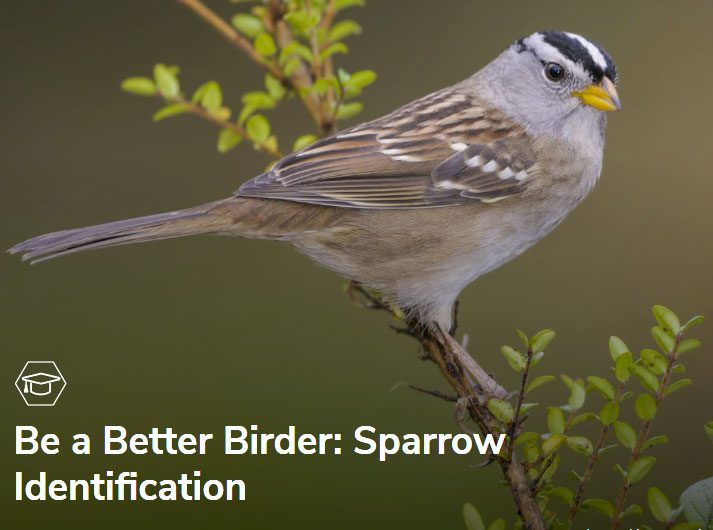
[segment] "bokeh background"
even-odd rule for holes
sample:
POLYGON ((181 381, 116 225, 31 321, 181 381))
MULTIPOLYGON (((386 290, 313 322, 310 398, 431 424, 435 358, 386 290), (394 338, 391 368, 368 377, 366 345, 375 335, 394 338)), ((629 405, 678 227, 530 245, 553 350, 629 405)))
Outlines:
MULTIPOLYGON (((194 238, 83 254, 34 267, 0 255, 1 418, 2 526, 9 528, 343 528, 462 528, 460 504, 471 500, 490 519, 513 512, 507 491, 493 486, 499 476, 495 468, 473 469, 478 460, 460 457, 398 457, 383 465, 368 457, 224 457, 218 448, 203 457, 112 457, 72 455, 67 444, 57 457, 15 457, 14 425, 27 423, 68 437, 77 431, 98 435, 104 424, 122 424, 137 433, 162 425, 186 432, 220 432, 223 425, 257 423, 267 432, 296 424, 300 430, 350 433, 356 425, 369 424, 388 432, 449 432, 454 429, 451 405, 404 389, 389 391, 399 380, 444 389, 435 367, 418 360, 415 344, 387 329, 388 317, 354 307, 342 292, 343 281, 278 243, 217 238, 194 238), (248 486, 248 503, 15 503, 14 471, 47 471, 55 477, 80 478, 105 469, 136 470, 146 477, 168 478, 200 468, 205 476, 245 479, 248 486), (54 409, 26 409, 12 384, 24 363, 32 358, 56 360, 70 384, 54 409)), ((515 39, 538 29, 560 28, 581 33, 603 44, 619 64, 624 112, 611 116, 604 172, 598 187, 558 230, 529 252, 467 288, 462 298, 461 324, 471 334, 474 354, 503 380, 514 385, 515 378, 497 352, 501 344, 514 342, 513 328, 558 330, 543 371, 576 375, 602 374, 608 365, 607 338, 618 333, 634 348, 649 346, 650 305, 664 302, 684 316, 701 313, 713 318, 712 153, 713 3, 696 1, 563 2, 373 1, 350 14, 365 27, 342 64, 350 70, 373 67, 380 79, 365 94, 365 119, 376 117, 403 103, 470 75, 515 39)), ((228 103, 239 105, 239 94, 261 85, 257 69, 213 31, 174 1, 42 1, 4 3, 0 26, 0 138, 0 248, 43 232, 184 207, 225 196, 264 167, 266 160, 245 145, 222 157, 215 152, 215 130, 199 120, 184 116, 154 126, 149 119, 158 103, 122 93, 117 86, 123 77, 148 74, 155 61, 181 65, 185 88, 213 78, 223 85, 228 103)), ((698 328, 705 347, 686 360, 696 385, 671 397, 657 420, 653 433, 667 432, 671 442, 655 451, 659 461, 650 478, 675 499, 685 486, 712 473, 713 451, 701 427, 712 419, 713 325, 698 328)), ((310 129, 302 109, 294 102, 270 117, 284 144, 310 129)), ((623 454, 607 454, 590 494, 613 497, 612 463, 623 454)), ((542 403, 565 402, 565 388, 559 383, 539 391, 542 403)), ((208 3, 227 17, 240 7, 223 0, 208 3)), ((581 521, 602 528, 602 519, 586 515, 581 521)), ((582 459, 572 456, 562 465, 582 467, 582 459)), ((643 504, 642 487, 631 498, 643 504)))

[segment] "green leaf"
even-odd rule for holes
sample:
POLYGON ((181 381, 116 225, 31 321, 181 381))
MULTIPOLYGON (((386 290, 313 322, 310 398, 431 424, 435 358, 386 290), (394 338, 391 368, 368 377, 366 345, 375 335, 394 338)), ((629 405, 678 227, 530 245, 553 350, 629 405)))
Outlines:
POLYGON ((345 20, 335 23, 329 33, 328 39, 332 42, 342 40, 352 35, 359 35, 362 31, 361 26, 356 22, 352 20, 345 20))
POLYGON ((606 403, 602 408, 599 415, 601 423, 605 426, 611 425, 618 420, 620 409, 619 404, 613 401, 611 401, 606 403))
MULTIPOLYGON (((637 504, 632 504, 621 512, 621 519, 630 516, 639 516, 644 514, 643 510, 641 506, 637 504)), ((643 527, 639 527, 640 530, 643 527)))
POLYGON ((601 454, 603 454, 612 450, 613 449, 617 448, 620 446, 617 444, 610 444, 612 445, 608 445, 601 448, 599 452, 601 454))
POLYGON ((301 10, 299 11, 292 11, 287 13, 284 18, 293 29, 299 33, 306 34, 313 28, 314 28, 319 21, 319 15, 315 12, 310 12, 301 10))
POLYGON ((262 32, 257 35, 254 40, 254 46, 256 50, 260 55, 265 57, 274 55, 278 51, 274 40, 272 36, 266 32, 262 32))
POLYGON ((593 451, 593 444, 588 438, 580 436, 571 436, 567 438, 567 444, 570 449, 574 452, 585 456, 589 456, 593 451))
POLYGON ((525 347, 525 348, 529 348, 530 343, 529 339, 525 333, 518 329, 515 332, 525 347))
POLYGON ((264 116, 258 114, 250 117, 246 123, 246 130, 250 138, 255 144, 259 145, 265 142, 270 135, 271 129, 269 122, 264 116))
POLYGON ((180 86, 176 75, 170 68, 163 64, 158 63, 154 68, 154 78, 159 92, 166 98, 173 98, 179 95, 180 91, 180 86))
POLYGON ((299 58, 293 57, 286 61, 283 67, 283 71, 285 75, 289 77, 294 74, 293 73, 297 71, 301 64, 299 58))
POLYGON ((668 443, 668 438, 664 435, 659 435, 651 438, 645 441, 642 447, 644 450, 649 449, 657 445, 660 445, 668 443))
POLYGON ((660 326, 656 326, 651 329, 652 336, 659 346, 664 353, 668 354, 672 352, 675 346, 675 339, 670 332, 660 326))
POLYGON ((681 331, 681 332, 685 332, 689 330, 691 328, 702 323, 704 321, 704 317, 700 315, 696 316, 695 316, 688 321, 682 326, 681 331))
POLYGON ((217 148, 220 153, 225 153, 229 151, 239 144, 242 139, 240 135, 233 131, 229 129, 222 129, 218 135, 217 148))
POLYGON ((540 404, 538 403, 530 403, 524 402, 521 407, 521 411, 523 414, 534 408, 540 404))
POLYGON ((489 525, 488 530, 506 530, 506 521, 503 519, 498 519, 494 521, 489 525))
POLYGON ((293 151, 298 151, 303 148, 314 143, 318 139, 316 135, 311 134, 308 134, 298 137, 293 146, 293 151))
POLYGON ((713 476, 695 483, 688 487, 683 493, 680 498, 680 502, 683 508, 683 513, 688 521, 698 523, 704 525, 709 525, 713 523, 713 476))
POLYGON ((664 391, 664 395, 667 396, 676 391, 686 387, 692 384, 694 382, 690 379, 681 379, 669 385, 664 391))
POLYGON ((533 444, 526 444, 522 449, 523 454, 525 458, 528 463, 533 464, 537 461, 540 455, 540 448, 533 444))
POLYGON ((694 339, 684 339, 679 345, 676 351, 678 355, 700 348, 701 344, 700 340, 694 339))
POLYGON ((615 376, 618 381, 623 383, 627 381, 631 375, 630 368, 633 364, 633 357, 631 352, 625 352, 616 358, 615 365, 615 376))
POLYGON ((549 329, 545 329, 538 332, 534 335, 531 341, 530 346, 534 354, 535 353, 545 351, 550 342, 555 338, 556 334, 553 330, 549 329))
POLYGON ((567 441, 567 437, 562 434, 554 434, 542 443, 542 449, 543 453, 547 455, 558 449, 560 447, 567 441))
POLYGON ((486 405, 495 418, 504 423, 511 423, 514 418, 515 412, 511 404, 507 401, 496 399, 490 399, 486 405))
POLYGON ((348 119, 355 116, 360 113, 363 109, 363 105, 358 102, 351 102, 349 103, 344 103, 339 106, 336 115, 337 119, 348 119))
POLYGON ((501 347, 501 352, 512 369, 518 372, 524 371, 526 364, 526 359, 521 353, 509 346, 506 345, 501 347))
POLYGON ((216 81, 209 81, 203 85, 200 94, 200 103, 204 108, 210 112, 214 112, 221 107, 223 99, 221 87, 216 81))
POLYGON ((265 30, 264 26, 261 20, 257 17, 247 14, 238 14, 233 16, 231 20, 232 25, 241 33, 250 38, 254 38, 259 34, 265 30))
POLYGON ((611 468, 615 471, 619 473, 622 478, 626 478, 627 474, 626 470, 619 464, 616 464, 611 468))
POLYGON ((171 104, 164 107, 158 111, 153 115, 153 121, 157 122, 170 117, 184 113, 187 111, 186 105, 182 103, 178 103, 174 104, 171 104))
POLYGON ((280 101, 286 96, 287 90, 281 81, 280 81, 270 74, 265 74, 264 83, 267 91, 271 98, 275 101, 280 101))
POLYGON ((551 375, 544 375, 538 377, 534 379, 527 385, 526 389, 526 393, 529 393, 535 389, 539 387, 555 380, 556 378, 551 375))
POLYGON ((485 530, 485 526, 481 517, 477 509, 473 505, 469 503, 464 503, 462 510, 464 520, 467 530, 485 530))
POLYGON ((616 361, 619 356, 630 351, 626 344, 619 338, 615 336, 611 336, 609 340, 609 349, 612 360, 616 361))
POLYGON ((338 81, 334 76, 329 76, 331 77, 321 78, 316 81, 315 82, 312 87, 312 91, 313 91, 320 95, 324 95, 331 89, 335 90, 338 94, 341 88, 338 81))
POLYGON ((637 434, 631 426, 624 422, 617 421, 613 424, 614 426, 614 431, 617 438, 621 445, 630 450, 631 450, 635 447, 637 439, 637 434))
POLYGON ((531 361, 531 366, 536 366, 544 356, 544 352, 538 352, 533 354, 531 361))
POLYGON ((647 498, 649 508, 656 520, 663 522, 669 521, 673 508, 667 496, 659 489, 655 487, 652 487, 648 489, 647 498))
POLYGON ((266 148, 273 151, 277 151, 278 147, 278 141, 275 135, 270 135, 267 139, 262 145, 266 148))
POLYGON ((638 482, 644 478, 649 472, 657 461, 655 457, 641 457, 630 466, 627 473, 627 479, 629 483, 633 484, 638 482))
POLYGON ((636 375, 639 379, 641 383, 645 388, 654 393, 658 391, 660 386, 658 378, 651 371, 644 367, 639 365, 632 365, 629 370, 636 375))
POLYGON ((570 397, 568 403, 572 411, 577 411, 584 405, 586 397, 586 391, 584 385, 581 381, 578 380, 573 382, 571 389, 570 397))
POLYGON ((586 379, 594 389, 602 395, 606 400, 612 401, 615 399, 616 395, 615 391, 612 385, 605 379, 601 377, 594 376, 590 376, 586 379))
POLYGON ((122 81, 121 85, 121 89, 132 94, 144 96, 154 96, 159 92, 153 80, 146 77, 131 77, 122 81))
POLYGON ((274 108, 276 105, 275 101, 268 93, 260 91, 251 91, 243 95, 241 99, 244 105, 252 108, 256 110, 265 110, 274 108))
POLYGON ((670 528, 672 529, 670 530, 700 530, 701 526, 700 525, 696 523, 687 522, 684 522, 676 524, 670 528))
POLYGON ((635 409, 637 416, 641 419, 646 421, 654 418, 657 411, 657 407, 655 399, 649 394, 640 394, 635 401, 635 409))
POLYGON ((645 349, 641 351, 640 356, 645 366, 657 375, 662 375, 666 370, 668 366, 668 362, 664 356, 658 352, 652 349, 645 349))
POLYGON ((585 412, 575 416, 570 420, 569 424, 570 428, 575 426, 586 421, 593 420, 598 420, 599 418, 595 413, 589 412, 585 412))
POLYGON ((362 89, 372 84, 376 81, 377 77, 376 73, 371 70, 362 70, 353 73, 350 77, 346 84, 346 88, 351 89, 362 89))
POLYGON ((335 0, 334 4, 336 13, 351 7, 363 7, 365 4, 365 0, 335 0))
POLYGON ((583 501, 581 505, 583 509, 595 511, 610 518, 614 515, 614 507, 611 502, 605 500, 599 499, 588 499, 583 501))
MULTIPOLYGON (((314 62, 314 57, 310 48, 296 40, 281 49, 279 61, 281 64, 285 64, 284 70, 286 75, 292 75, 287 72, 287 67, 286 63, 289 58, 295 55, 310 63, 314 62)), ((299 60, 296 64, 299 65, 299 60)))
POLYGON ((243 125, 250 115, 252 115, 256 110, 255 108, 249 105, 248 106, 244 106, 240 113, 238 120, 238 124, 243 125))
POLYGON ((553 434, 560 434, 564 432, 565 428, 565 420, 564 415, 561 409, 557 407, 549 407, 548 410, 547 420, 549 432, 553 434))
POLYGON ((569 488, 563 487, 555 487, 550 489, 546 492, 548 496, 559 500, 570 506, 572 506, 574 502, 574 493, 569 488))
POLYGON ((207 83, 203 83, 205 84, 200 85, 194 92, 191 98, 192 103, 199 104, 200 104, 204 92, 206 87, 207 83))
POLYGON ((681 328, 680 321, 676 314, 672 311, 664 306, 660 305, 653 305, 652 311, 655 318, 661 327, 669 331, 674 335, 678 334, 681 328))
POLYGON ((540 438, 539 434, 535 432, 525 432, 516 437, 515 441, 515 445, 521 445, 533 443, 537 443, 540 438))
POLYGON ((348 46, 341 42, 336 43, 332 44, 325 49, 320 52, 320 58, 325 59, 336 54, 348 54, 348 46))
POLYGON ((711 442, 713 442, 713 422, 709 422, 704 425, 704 429, 711 442))

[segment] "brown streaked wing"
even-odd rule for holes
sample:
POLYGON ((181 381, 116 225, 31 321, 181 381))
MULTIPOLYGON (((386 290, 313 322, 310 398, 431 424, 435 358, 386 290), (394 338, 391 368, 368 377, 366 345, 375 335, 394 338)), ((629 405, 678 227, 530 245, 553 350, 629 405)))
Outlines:
POLYGON ((463 153, 479 152, 501 162, 512 162, 515 158, 514 152, 497 150, 507 148, 507 138, 523 134, 519 128, 502 115, 494 116, 491 109, 486 119, 481 104, 457 89, 457 85, 413 102, 384 117, 358 126, 317 142, 280 160, 271 170, 245 183, 235 194, 241 196, 260 197, 334 206, 362 208, 409 208, 443 206, 471 200, 491 200, 496 196, 515 193, 520 186, 512 183, 501 187, 498 177, 493 180, 486 170, 469 167, 463 153))

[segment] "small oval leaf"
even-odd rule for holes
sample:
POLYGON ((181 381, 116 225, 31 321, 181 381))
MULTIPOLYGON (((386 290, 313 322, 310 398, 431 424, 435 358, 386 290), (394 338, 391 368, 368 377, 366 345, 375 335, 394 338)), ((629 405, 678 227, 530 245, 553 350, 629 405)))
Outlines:
POLYGON ((467 530, 485 530, 485 526, 481 517, 477 509, 473 505, 469 503, 464 503, 462 510, 464 520, 467 530))
POLYGON ((655 399, 650 394, 640 394, 635 401, 635 409, 637 416, 641 419, 646 421, 654 418, 657 411, 657 407, 655 399))
POLYGON ((631 426, 624 422, 617 421, 613 424, 614 426, 614 431, 617 439, 621 445, 630 450, 631 450, 635 447, 637 439, 637 434, 631 426))
POLYGON ((153 80, 146 77, 130 77, 121 82, 121 89, 132 94, 144 96, 154 96, 159 92, 153 80))
POLYGON ((644 478, 649 472, 657 461, 655 457, 642 457, 632 463, 627 472, 627 479, 629 483, 633 484, 638 482, 644 478))
POLYGON ((656 519, 661 522, 666 522, 669 520, 672 510, 672 506, 666 495, 659 489, 655 487, 652 487, 648 489, 647 498, 649 508, 656 519))

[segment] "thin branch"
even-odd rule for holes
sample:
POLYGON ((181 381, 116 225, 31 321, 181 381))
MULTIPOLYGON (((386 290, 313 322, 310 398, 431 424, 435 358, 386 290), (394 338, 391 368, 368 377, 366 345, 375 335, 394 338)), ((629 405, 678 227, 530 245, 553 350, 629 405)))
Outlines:
MULTIPOLYGON (((654 397, 657 409, 665 396, 665 392, 670 381, 677 356, 677 351, 680 343, 683 338, 680 333, 675 337, 675 341, 671 351, 668 355, 668 359, 667 368, 660 382, 659 389, 655 392, 654 397)), ((631 484, 624 476, 615 504, 614 514, 611 519, 611 530, 616 530, 619 526, 621 516, 631 484)), ((633 463, 637 461, 643 451, 643 447, 654 419, 644 421, 641 425, 635 446, 632 450, 632 452, 626 469, 630 469, 633 463)))
MULTIPOLYGON (((585 491, 591 479, 594 467, 598 461, 602 449, 606 441, 611 430, 611 425, 604 425, 592 452, 589 457, 575 495, 574 501, 570 509, 569 516, 569 523, 573 523, 580 510, 585 491)), ((621 400, 626 387, 626 383, 620 383, 617 390, 615 399, 618 404, 621 400)))
MULTIPOLYGON (((330 134, 337 132, 336 121, 333 114, 336 112, 334 87, 330 87, 327 91, 324 99, 323 110, 323 115, 329 117, 327 121, 324 125, 330 134)), ((321 30, 328 31, 332 24, 336 15, 336 0, 329 0, 326 7, 325 12, 320 24, 321 30)), ((323 67, 323 74, 325 78, 331 78, 334 74, 334 68, 332 55, 325 59, 323 67)))
MULTIPOLYGON (((300 65, 291 76, 287 77, 278 65, 271 61, 266 61, 255 49, 251 42, 240 34, 228 23, 200 0, 176 0, 188 8, 212 27, 254 62, 266 70, 288 88, 292 89, 301 99, 314 123, 319 127, 322 133, 326 134, 323 124, 326 120, 322 116, 318 99, 308 89, 314 84, 309 72, 300 59, 300 65)), ((280 48, 287 46, 292 40, 291 32, 282 18, 282 6, 277 2, 271 2, 271 18, 269 26, 273 29, 275 40, 280 48)))
MULTIPOLYGON (((405 318, 406 332, 420 343, 428 359, 436 363, 445 379, 458 395, 457 407, 466 411, 482 433, 492 433, 500 431, 500 427, 487 408, 487 400, 493 396, 507 397, 507 393, 463 348, 450 334, 432 330, 411 319, 405 318), (470 375, 474 377, 479 385, 474 385, 470 375)), ((530 484, 523 465, 514 452, 509 458, 494 455, 509 486, 525 530, 546 530, 546 526, 534 492, 530 488, 530 484)), ((352 288, 358 288, 360 293, 365 293, 375 307, 393 312, 389 305, 379 300, 378 296, 367 292, 357 284, 352 284, 352 288)))
MULTIPOLYGON (((188 113, 193 114, 214 125, 222 129, 229 129, 241 137, 249 139, 249 136, 245 128, 238 124, 229 120, 225 120, 211 113, 202 107, 180 96, 170 98, 164 98, 172 103, 183 105, 188 113)), ((265 142, 257 147, 258 150, 271 157, 278 160, 284 157, 284 154, 277 149, 270 146, 265 142)), ((156 95, 162 97, 159 93, 156 95)))
MULTIPOLYGON (((554 450, 548 457, 536 477, 532 480, 530 488, 533 495, 537 493, 541 482, 548 469, 552 466, 560 451, 554 450)), ((576 411, 572 411, 567 419, 565 423, 564 429, 562 434, 567 434, 571 426, 571 423, 575 416, 576 411)))
POLYGON ((485 395, 480 397, 488 399, 494 397, 505 400, 508 396, 508 392, 491 377, 460 344, 451 335, 441 332, 441 338, 453 354, 467 371, 472 375, 484 391, 485 395))
POLYGON ((512 455, 514 447, 514 442, 520 423, 520 417, 522 406, 524 399, 529 376, 529 371, 531 367, 533 356, 533 352, 531 348, 528 348, 526 355, 526 363, 522 374, 521 383, 517 398, 514 419, 511 426, 509 434, 509 439, 507 452, 509 460, 512 455))
POLYGON ((250 41, 239 33, 226 21, 211 9, 199 0, 177 0, 179 4, 184 5, 210 25, 241 51, 249 58, 259 65, 267 70, 275 77, 279 80, 285 81, 283 73, 278 66, 270 62, 266 62, 260 54, 255 49, 250 41))
POLYGON ((443 391, 425 389, 412 384, 408 384, 407 387, 415 391, 429 395, 450 402, 456 402, 459 400, 456 396, 442 392, 443 391))
MULTIPOLYGON (((323 135, 326 134, 322 125, 324 120, 321 113, 318 96, 309 89, 312 87, 312 77, 303 60, 299 58, 299 65, 295 70, 290 77, 290 81, 295 92, 302 102, 313 121, 323 135)), ((290 29, 280 15, 275 15, 281 17, 274 20, 275 30, 275 39, 280 48, 286 47, 293 39, 290 29)))
MULTIPOLYGON (((421 342, 440 369, 443 375, 460 397, 467 398, 467 409, 471 417, 475 421, 482 433, 489 433, 496 432, 497 426, 483 402, 484 396, 474 396, 473 387, 467 375, 465 367, 461 362, 460 345, 453 339, 444 343, 424 332, 421 342), (453 344, 458 345, 457 349, 452 348, 453 344)), ((511 459, 497 458, 498 463, 510 487, 511 493, 520 514, 524 522, 523 528, 529 530, 545 530, 546 526, 534 495, 530 491, 529 482, 524 469, 517 456, 513 454, 511 459)))

